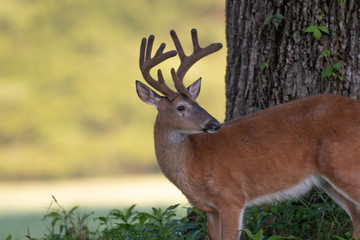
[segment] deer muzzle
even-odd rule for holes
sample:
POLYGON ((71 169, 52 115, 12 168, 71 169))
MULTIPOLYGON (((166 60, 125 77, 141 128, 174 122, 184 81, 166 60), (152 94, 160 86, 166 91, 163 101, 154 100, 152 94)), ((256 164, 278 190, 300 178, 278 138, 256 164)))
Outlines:
POLYGON ((215 119, 212 119, 205 125, 204 132, 209 133, 214 133, 218 130, 220 129, 221 125, 221 123, 215 119))

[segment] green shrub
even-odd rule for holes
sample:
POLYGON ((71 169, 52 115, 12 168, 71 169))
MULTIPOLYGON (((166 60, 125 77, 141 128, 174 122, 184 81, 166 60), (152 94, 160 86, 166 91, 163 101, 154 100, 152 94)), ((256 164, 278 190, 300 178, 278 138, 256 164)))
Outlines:
POLYGON ((54 202, 57 206, 57 209, 49 211, 44 217, 44 221, 48 226, 48 233, 40 238, 34 238, 28 235, 27 238, 33 240, 57 240, 64 239, 68 240, 113 239, 131 240, 142 239, 146 239, 150 240, 154 239, 183 239, 190 240, 205 239, 206 233, 206 226, 205 215, 201 212, 193 208, 187 208, 187 217, 177 218, 176 210, 180 204, 171 206, 163 210, 159 208, 153 208, 151 213, 135 211, 135 204, 127 209, 123 210, 114 209, 106 216, 91 219, 97 223, 95 229, 91 229, 89 225, 92 213, 81 214, 77 207, 72 208, 70 211, 66 211, 54 198, 54 202))
MULTIPOLYGON (((76 206, 67 212, 55 199, 56 209, 50 207, 43 220, 47 227, 47 233, 39 238, 32 237, 29 230, 27 238, 34 240, 90 240, 95 239, 106 240, 110 239, 133 240, 148 239, 152 240, 167 239, 179 239, 194 240, 207 239, 207 224, 205 214, 194 208, 188 208, 186 217, 177 216, 178 203, 163 210, 159 208, 152 208, 152 212, 135 211, 135 204, 124 210, 111 210, 107 216, 93 218, 93 213, 81 213, 76 206)), ((352 222, 343 210, 328 197, 319 192, 315 191, 308 200, 300 200, 261 206, 247 209, 244 216, 244 225, 246 229, 241 230, 243 233, 241 239, 245 240, 303 239, 309 240, 313 239, 322 240, 328 239, 351 240, 352 222)), ((6 240, 12 240, 11 234, 6 240)))
MULTIPOLYGON (((338 236, 346 236, 348 240, 352 229, 352 224, 350 219, 346 213, 334 202, 328 196, 317 191, 314 191, 310 199, 306 200, 300 199, 296 201, 290 201, 279 203, 277 202, 273 204, 260 207, 248 208, 244 216, 244 226, 254 232, 258 232, 264 230, 263 234, 265 238, 275 235, 288 236, 297 236, 297 239, 304 239, 309 240, 311 239, 322 240, 334 239, 338 236)), ((243 238, 247 239, 251 238, 243 238)))

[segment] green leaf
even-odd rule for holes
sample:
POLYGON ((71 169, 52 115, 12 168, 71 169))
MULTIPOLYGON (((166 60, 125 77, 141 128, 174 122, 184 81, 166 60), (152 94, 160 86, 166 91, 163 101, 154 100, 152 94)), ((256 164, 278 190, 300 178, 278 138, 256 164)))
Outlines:
POLYGON ((284 16, 282 14, 278 13, 274 15, 274 19, 275 18, 279 20, 285 19, 284 18, 284 16))
POLYGON ((328 50, 324 50, 322 53, 322 55, 326 58, 328 58, 329 57, 331 53, 330 50, 326 49, 328 50))
POLYGON ((249 229, 242 229, 239 231, 245 232, 248 237, 252 239, 255 239, 254 236, 249 229))
POLYGON ((172 205, 168 207, 165 211, 165 212, 173 210, 177 208, 180 204, 174 204, 176 205, 172 205))
POLYGON ((340 63, 335 63, 335 65, 334 63, 332 67, 339 72, 341 72, 342 68, 342 64, 340 63))
POLYGON ((78 209, 78 206, 73 207, 69 212, 69 215, 72 215, 74 212, 75 211, 78 209))
POLYGON ((260 67, 261 71, 262 71, 268 67, 268 63, 265 61, 261 63, 260 67))
POLYGON ((124 217, 124 221, 125 223, 129 223, 129 219, 132 223, 134 220, 132 221, 130 220, 132 215, 134 214, 133 209, 134 209, 136 205, 134 204, 128 208, 125 213, 124 217))
POLYGON ((320 40, 322 35, 320 31, 317 29, 313 31, 313 36, 314 36, 316 40, 320 40))
POLYGON ((44 217, 56 218, 57 217, 61 218, 62 216, 60 213, 56 212, 52 212, 48 214, 44 217))
POLYGON ((261 239, 263 235, 263 229, 258 230, 260 231, 255 235, 255 240, 261 240, 261 239))
POLYGON ((266 240, 270 240, 285 239, 296 239, 296 237, 294 236, 285 237, 276 235, 274 235, 270 237, 266 240))
POLYGON ((327 77, 330 77, 333 72, 333 68, 332 66, 328 66, 324 68, 321 73, 321 78, 323 79, 327 77))
POLYGON ((339 236, 335 236, 336 239, 341 240, 347 240, 344 238, 339 236))
POLYGON ((144 212, 140 212, 139 214, 138 212, 138 216, 139 220, 144 222, 148 220, 152 220, 156 219, 156 217, 148 213, 144 212))
POLYGON ((272 14, 268 14, 270 15, 266 15, 268 16, 266 17, 263 25, 267 25, 270 24, 271 20, 273 19, 273 15, 272 14))
POLYGON ((329 34, 329 31, 327 27, 323 26, 318 26, 318 29, 323 32, 327 34, 329 34))
POLYGON ((274 18, 273 17, 272 22, 276 29, 278 29, 278 27, 280 23, 278 19, 274 18))
POLYGON ((5 240, 12 240, 12 235, 10 233, 5 240))
POLYGON ((305 29, 304 32, 313 32, 317 30, 318 32, 318 26, 314 25, 311 25, 305 29))
POLYGON ((200 238, 198 237, 202 235, 201 234, 202 229, 199 229, 195 231, 191 231, 186 234, 186 240, 195 240, 200 238))
POLYGON ((265 19, 263 26, 264 24, 264 26, 269 24, 271 23, 275 26, 276 30, 280 24, 280 21, 285 18, 284 17, 282 14, 278 13, 274 15, 270 14, 269 13, 265 19))
POLYGON ((317 16, 317 20, 320 22, 323 18, 325 15, 324 14, 320 14, 318 15, 317 16))
POLYGON ((267 81, 266 75, 262 75, 261 78, 261 79, 265 84, 267 81))
POLYGON ((104 217, 98 217, 97 219, 105 224, 108 222, 108 218, 104 217))
POLYGON ((256 107, 252 107, 253 111, 253 112, 257 112, 261 110, 260 108, 256 107))

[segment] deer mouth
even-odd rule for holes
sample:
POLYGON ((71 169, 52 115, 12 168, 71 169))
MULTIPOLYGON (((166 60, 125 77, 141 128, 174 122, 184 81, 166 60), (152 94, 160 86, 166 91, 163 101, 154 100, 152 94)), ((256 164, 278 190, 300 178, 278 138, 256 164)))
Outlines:
POLYGON ((214 133, 218 130, 219 130, 221 126, 220 122, 214 119, 208 122, 203 130, 204 132, 209 133, 214 133))
POLYGON ((214 130, 204 129, 205 134, 206 133, 210 133, 211 134, 216 132, 218 130, 214 130))

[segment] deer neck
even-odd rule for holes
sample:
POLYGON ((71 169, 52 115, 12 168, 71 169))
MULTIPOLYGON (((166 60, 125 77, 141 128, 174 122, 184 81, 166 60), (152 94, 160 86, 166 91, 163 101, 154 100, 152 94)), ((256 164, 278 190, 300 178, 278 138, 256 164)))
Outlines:
POLYGON ((167 178, 175 184, 178 188, 182 189, 186 188, 187 182, 188 171, 187 170, 190 165, 192 148, 187 134, 175 129, 173 129, 166 123, 164 123, 158 115, 155 123, 154 132, 155 150, 157 158, 158 163, 161 169, 167 178))

